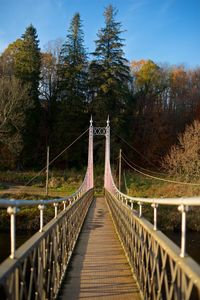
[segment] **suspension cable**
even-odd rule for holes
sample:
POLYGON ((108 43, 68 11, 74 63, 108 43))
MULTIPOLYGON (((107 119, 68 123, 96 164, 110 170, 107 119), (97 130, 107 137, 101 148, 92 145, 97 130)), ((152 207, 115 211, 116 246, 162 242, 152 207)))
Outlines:
POLYGON ((114 132, 115 135, 126 144, 139 155, 144 159, 150 164, 155 167, 156 167, 156 165, 146 158, 145 155, 144 155, 137 150, 136 148, 129 144, 126 140, 121 137, 116 133, 114 132))
MULTIPOLYGON (((87 130, 86 130, 81 134, 71 143, 63 150, 55 157, 49 162, 49 166, 56 160, 66 151, 86 133, 89 129, 88 127, 87 130)), ((46 168, 46 166, 42 169, 32 178, 23 186, 21 190, 22 190, 27 186, 42 173, 46 168)))
POLYGON ((135 171, 147 177, 158 180, 171 183, 183 185, 196 186, 200 186, 200 184, 196 183, 184 182, 172 180, 156 177, 145 173, 132 166, 122 155, 122 158, 127 165, 135 171))
POLYGON ((139 168, 150 173, 158 175, 168 175, 166 173, 158 172, 150 170, 140 166, 134 162, 132 160, 131 162, 129 158, 128 160, 128 158, 123 152, 124 157, 132 164, 137 168, 139 168))

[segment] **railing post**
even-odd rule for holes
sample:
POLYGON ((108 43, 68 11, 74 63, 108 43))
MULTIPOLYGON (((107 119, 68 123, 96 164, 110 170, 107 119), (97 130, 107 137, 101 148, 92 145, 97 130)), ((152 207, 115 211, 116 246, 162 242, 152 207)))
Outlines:
POLYGON ((134 205, 133 201, 131 201, 131 210, 133 210, 133 205, 134 205))
POLYGON ((55 214, 54 218, 57 218, 58 212, 58 203, 54 203, 55 210, 55 214))
POLYGON ((66 201, 63 201, 63 210, 66 210, 66 201))
POLYGON ((18 207, 8 207, 7 210, 7 212, 10 216, 10 233, 11 249, 10 258, 13 259, 15 258, 16 244, 16 231, 15 216, 18 211, 20 211, 16 208, 18 207))
POLYGON ((38 207, 40 211, 40 228, 39 232, 42 232, 43 230, 43 217, 44 205, 39 205, 38 207))
POLYGON ((139 218, 143 217, 142 216, 142 203, 140 202, 138 202, 139 208, 139 218))
POLYGON ((120 148, 119 155, 119 188, 118 188, 120 192, 121 190, 121 159, 122 151, 120 148))
POLYGON ((154 210, 154 226, 153 228, 156 232, 157 228, 157 212, 158 204, 153 203, 151 206, 154 210))
POLYGON ((186 212, 188 212, 188 206, 186 206, 182 204, 182 205, 179 206, 178 209, 181 213, 182 217, 180 218, 182 219, 181 224, 181 250, 180 257, 185 257, 186 249, 186 212))
POLYGON ((49 146, 47 146, 47 158, 46 173, 46 191, 45 189, 46 193, 46 196, 48 196, 48 192, 49 178, 49 146))

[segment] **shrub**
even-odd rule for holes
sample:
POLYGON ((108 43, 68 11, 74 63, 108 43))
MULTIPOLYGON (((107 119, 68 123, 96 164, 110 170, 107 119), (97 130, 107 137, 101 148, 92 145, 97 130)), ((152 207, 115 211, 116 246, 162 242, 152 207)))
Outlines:
POLYGON ((172 146, 170 151, 165 157, 163 161, 163 165, 166 170, 172 175, 178 176, 183 178, 187 180, 195 180, 199 179, 200 171, 200 121, 194 121, 191 125, 186 127, 185 133, 178 135, 178 145, 172 146))

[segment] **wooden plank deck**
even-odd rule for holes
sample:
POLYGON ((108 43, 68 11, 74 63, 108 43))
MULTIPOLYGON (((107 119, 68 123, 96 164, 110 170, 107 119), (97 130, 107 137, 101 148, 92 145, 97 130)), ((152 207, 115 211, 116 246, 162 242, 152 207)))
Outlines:
POLYGON ((111 299, 116 300, 141 299, 137 285, 133 278, 122 248, 116 233, 104 198, 99 197, 93 201, 87 216, 76 247, 65 279, 60 294, 59 299, 71 300, 80 299, 99 299, 106 300, 111 299))

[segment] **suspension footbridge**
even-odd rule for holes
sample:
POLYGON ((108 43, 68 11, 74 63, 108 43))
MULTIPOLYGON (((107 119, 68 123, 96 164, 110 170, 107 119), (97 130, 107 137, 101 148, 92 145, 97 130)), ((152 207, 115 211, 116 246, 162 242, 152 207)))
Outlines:
POLYGON ((0 208, 6 208, 10 218, 10 229, 11 245, 10 256, 0 266, 0 299, 17 300, 22 299, 26 300, 64 299, 163 299, 200 300, 200 266, 186 253, 186 221, 187 213, 190 207, 200 206, 200 197, 192 198, 168 198, 158 199, 131 197, 119 191, 114 182, 110 164, 110 126, 108 118, 106 127, 94 127, 91 119, 89 128, 88 163, 85 177, 79 189, 73 194, 62 199, 42 200, 12 200, 4 199, 0 201, 0 208), (40 218, 40 230, 19 248, 16 249, 15 243, 17 211, 22 207, 37 205, 40 218), (162 205, 176 206, 180 212, 182 221, 181 234, 181 242, 180 249, 157 228, 158 209, 162 205), (93 137, 103 134, 106 138, 105 153, 104 196, 95 198, 94 193, 93 164, 93 137), (142 205, 147 203, 151 205, 154 215, 153 225, 143 216, 142 205), (47 205, 53 205, 55 212, 54 218, 44 226, 43 222, 45 210, 47 205), (134 209, 137 204, 138 210, 134 209))

